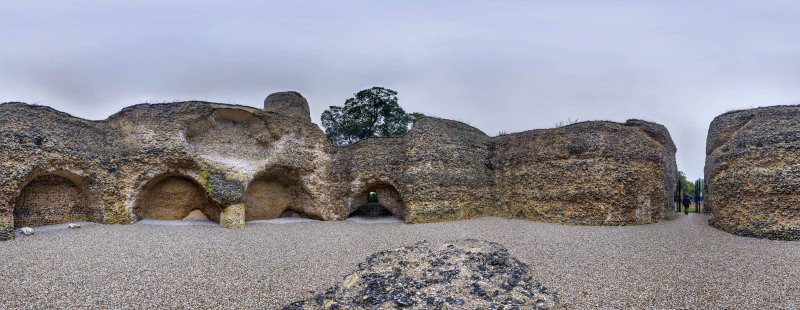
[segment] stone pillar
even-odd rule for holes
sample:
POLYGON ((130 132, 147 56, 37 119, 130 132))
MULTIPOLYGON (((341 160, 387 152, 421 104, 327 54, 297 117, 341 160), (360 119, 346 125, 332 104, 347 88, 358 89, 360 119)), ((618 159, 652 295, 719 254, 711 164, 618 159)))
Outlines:
POLYGON ((245 227, 245 204, 235 204, 222 209, 220 216, 220 225, 226 228, 236 229, 245 227))
POLYGON ((279 92, 271 94, 264 100, 264 109, 295 118, 301 119, 307 122, 311 122, 310 109, 307 101, 300 93, 293 91, 288 91, 286 92, 279 92))

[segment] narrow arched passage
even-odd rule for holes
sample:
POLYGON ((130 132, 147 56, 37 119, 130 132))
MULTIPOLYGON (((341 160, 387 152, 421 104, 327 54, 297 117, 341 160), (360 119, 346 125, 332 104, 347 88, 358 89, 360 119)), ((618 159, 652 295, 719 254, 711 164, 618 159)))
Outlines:
POLYGON ((405 207, 400 193, 393 185, 381 182, 367 185, 364 190, 356 194, 351 200, 350 209, 348 213, 348 217, 353 216, 376 217, 394 216, 404 218, 405 214, 405 207))
POLYGON ((176 220, 189 219, 209 219, 219 223, 220 208, 208 196, 203 188, 195 181, 187 176, 172 174, 164 174, 151 179, 142 187, 134 212, 138 219, 176 220))

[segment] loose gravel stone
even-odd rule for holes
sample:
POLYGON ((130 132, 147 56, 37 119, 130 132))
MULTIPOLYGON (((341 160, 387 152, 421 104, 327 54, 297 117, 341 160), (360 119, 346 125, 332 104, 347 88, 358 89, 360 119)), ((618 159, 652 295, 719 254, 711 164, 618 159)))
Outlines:
MULTIPOLYGON (((571 226, 495 218, 413 225, 399 223, 365 224, 350 221, 289 223, 285 224, 255 223, 236 231, 209 225, 172 226, 143 224, 121 225, 88 224, 77 230, 64 229, 39 231, 34 235, 0 243, 0 273, 4 282, 0 287, 0 309, 33 308, 191 308, 214 309, 248 308, 277 309, 339 284, 367 257, 378 252, 410 245, 422 240, 435 244, 456 240, 474 238, 502 244, 512 256, 528 266, 530 275, 543 286, 557 291, 559 303, 570 309, 612 309, 651 308, 659 309, 740 308, 800 309, 800 242, 767 240, 735 236, 708 226, 704 215, 680 215, 675 220, 646 225, 613 227, 571 226)), ((458 294, 444 300, 457 306, 459 298, 466 304, 469 300, 458 294)))
POLYGON ((528 266, 511 256, 500 244, 472 239, 433 245, 424 241, 405 247, 379 252, 368 257, 356 271, 347 276, 342 283, 317 293, 316 297, 286 305, 284 310, 337 308, 384 308, 388 305, 399 308, 420 309, 440 309, 463 305, 470 309, 508 308, 551 309, 557 306, 556 295, 548 291, 532 279, 528 266))

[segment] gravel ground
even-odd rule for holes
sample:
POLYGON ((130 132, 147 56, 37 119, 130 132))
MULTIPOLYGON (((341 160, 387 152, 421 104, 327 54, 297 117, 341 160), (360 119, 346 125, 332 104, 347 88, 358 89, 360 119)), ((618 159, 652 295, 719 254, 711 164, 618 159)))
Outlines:
POLYGON ((366 223, 351 221, 325 222, 308 221, 282 224, 250 223, 245 229, 231 230, 209 225, 170 226, 139 223, 132 225, 88 225, 74 230, 62 229, 45 231, 0 243, 1 276, 0 308, 260 308, 275 309, 338 283, 370 254, 427 240, 433 243, 459 239, 476 238, 500 243, 515 257, 528 264, 533 278, 549 289, 558 293, 562 303, 571 308, 800 308, 800 242, 763 240, 731 235, 708 226, 703 215, 681 215, 675 220, 647 225, 619 227, 592 227, 570 226, 492 218, 433 224, 366 223))

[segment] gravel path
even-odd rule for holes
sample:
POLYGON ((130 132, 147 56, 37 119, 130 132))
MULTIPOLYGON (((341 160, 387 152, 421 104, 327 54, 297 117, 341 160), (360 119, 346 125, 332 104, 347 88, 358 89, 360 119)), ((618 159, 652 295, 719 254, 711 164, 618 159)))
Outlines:
POLYGON ((551 290, 558 292, 561 301, 572 308, 800 308, 800 242, 762 240, 731 235, 707 226, 704 215, 681 215, 676 220, 647 225, 620 227, 580 227, 493 218, 443 223, 423 224, 339 222, 252 223, 242 230, 230 230, 208 225, 173 226, 138 223, 133 225, 88 225, 76 230, 63 229, 46 231, 0 243, 0 273, 3 283, 0 287, 0 308, 260 308, 275 309, 338 283, 371 253, 412 244, 423 239, 432 242, 474 238, 497 242, 508 248, 509 253, 529 265, 534 278, 551 290))

